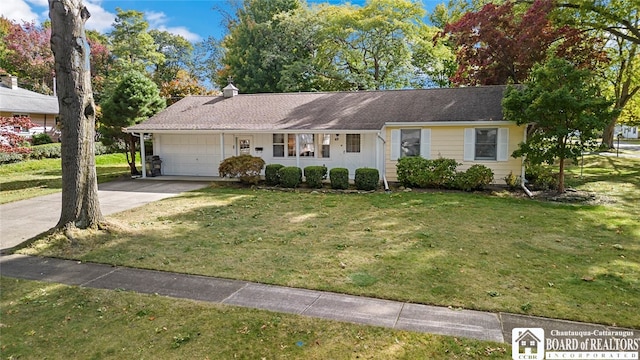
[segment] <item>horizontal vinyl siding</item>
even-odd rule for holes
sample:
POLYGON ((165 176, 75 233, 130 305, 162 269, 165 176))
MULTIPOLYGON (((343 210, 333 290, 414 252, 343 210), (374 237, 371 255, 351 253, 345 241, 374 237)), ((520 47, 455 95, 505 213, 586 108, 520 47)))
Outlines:
MULTIPOLYGON (((520 176, 522 163, 520 158, 516 159, 511 157, 511 153, 517 149, 519 143, 523 141, 524 128, 515 125, 495 126, 493 127, 505 127, 509 128, 509 141, 508 152, 509 156, 507 161, 464 161, 464 129, 471 126, 441 126, 431 127, 431 159, 444 158, 452 158, 462 164, 458 167, 458 171, 464 171, 474 164, 481 164, 490 168, 494 173, 494 184, 504 184, 504 178, 511 172, 520 176)), ((387 141, 385 145, 385 166, 386 176, 388 181, 397 181, 396 169, 397 161, 392 161, 389 155, 391 152, 391 142, 387 141)), ((411 127, 388 127, 386 130, 386 139, 390 138, 391 130, 396 129, 405 129, 411 127)), ((488 128, 492 126, 488 125, 476 126, 479 128, 488 128)))

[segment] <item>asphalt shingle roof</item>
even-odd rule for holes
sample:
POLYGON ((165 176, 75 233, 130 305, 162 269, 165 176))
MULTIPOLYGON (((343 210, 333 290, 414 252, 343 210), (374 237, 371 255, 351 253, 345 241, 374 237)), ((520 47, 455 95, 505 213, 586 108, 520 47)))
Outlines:
POLYGON ((474 87, 435 89, 340 92, 261 94, 239 95, 229 98, 218 96, 196 96, 186 97, 142 123, 128 128, 129 131, 178 130, 253 130, 258 131, 283 130, 379 130, 388 122, 414 122, 419 123, 447 121, 502 121, 501 103, 505 86, 474 87))
POLYGON ((55 115, 59 113, 58 102, 57 97, 44 95, 21 88, 16 88, 12 89, 0 83, 0 111, 30 114, 53 114, 55 115))

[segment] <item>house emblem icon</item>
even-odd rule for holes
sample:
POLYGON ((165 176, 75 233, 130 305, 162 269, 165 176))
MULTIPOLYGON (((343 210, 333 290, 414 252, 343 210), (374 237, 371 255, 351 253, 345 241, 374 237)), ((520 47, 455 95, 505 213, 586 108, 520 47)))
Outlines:
POLYGON ((543 360, 545 356, 544 349, 544 329, 540 328, 514 328, 512 331, 512 355, 514 360, 543 360))

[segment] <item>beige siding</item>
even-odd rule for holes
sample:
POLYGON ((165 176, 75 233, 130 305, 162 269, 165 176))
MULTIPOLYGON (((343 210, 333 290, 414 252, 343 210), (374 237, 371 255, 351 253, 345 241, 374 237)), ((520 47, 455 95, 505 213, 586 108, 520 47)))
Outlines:
MULTIPOLYGON (((521 175, 522 161, 520 158, 515 159, 510 156, 524 139, 524 128, 514 124, 510 125, 490 126, 484 124, 481 126, 442 126, 424 127, 431 129, 431 144, 430 159, 443 158, 451 158, 457 160, 460 165, 457 170, 464 171, 474 164, 481 164, 491 168, 494 173, 494 184, 504 184, 504 178, 511 172, 517 175, 521 175), (464 161, 464 129, 469 127, 485 128, 490 127, 509 128, 508 149, 509 157, 507 161, 464 161)), ((385 174, 388 181, 397 181, 396 168, 397 160, 391 160, 391 141, 387 140, 385 146, 385 174)), ((386 127, 385 139, 391 139, 391 131, 399 129, 407 129, 412 127, 386 127)))
POLYGON ((11 112, 0 112, 0 116, 5 117, 12 117, 15 115, 28 115, 31 119, 32 122, 38 126, 45 126, 45 121, 47 127, 55 127, 55 115, 47 114, 21 113, 19 114, 11 112))

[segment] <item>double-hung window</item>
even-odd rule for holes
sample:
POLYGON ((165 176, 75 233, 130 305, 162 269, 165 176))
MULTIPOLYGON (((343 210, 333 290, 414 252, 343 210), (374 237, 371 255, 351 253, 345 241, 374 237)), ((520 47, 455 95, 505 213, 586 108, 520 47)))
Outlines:
POLYGON ((481 129, 483 128, 475 128, 475 160, 497 160, 497 152, 498 130, 497 128, 481 129))
POLYGON ((361 151, 361 141, 360 134, 346 134, 346 152, 349 153, 360 153, 361 151))
POLYGON ((285 153, 285 134, 273 134, 273 157, 284 157, 285 153))
POLYGON ((401 157, 420 156, 420 129, 401 129, 400 133, 401 149, 401 157))

